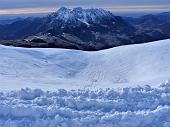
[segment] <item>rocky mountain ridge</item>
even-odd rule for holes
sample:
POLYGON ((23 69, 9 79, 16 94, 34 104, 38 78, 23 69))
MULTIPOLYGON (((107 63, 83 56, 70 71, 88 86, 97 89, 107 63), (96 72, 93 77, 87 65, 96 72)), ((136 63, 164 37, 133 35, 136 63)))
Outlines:
POLYGON ((138 19, 128 18, 123 19, 122 17, 116 16, 112 13, 106 10, 93 8, 91 9, 85 9, 78 7, 79 8, 70 9, 63 7, 57 11, 48 15, 48 16, 41 18, 31 18, 23 19, 7 25, 0 25, 0 39, 1 39, 0 43, 6 45, 11 45, 21 47, 33 47, 56 48, 67 48, 92 51, 110 48, 123 45, 135 44, 154 41, 159 40, 170 38, 170 35, 167 29, 169 23, 168 21, 169 17, 164 14, 161 15, 162 19, 166 17, 166 22, 162 21, 161 23, 154 20, 153 16, 148 16, 142 17, 138 19), (11 41, 3 41, 5 40, 13 40, 11 41))

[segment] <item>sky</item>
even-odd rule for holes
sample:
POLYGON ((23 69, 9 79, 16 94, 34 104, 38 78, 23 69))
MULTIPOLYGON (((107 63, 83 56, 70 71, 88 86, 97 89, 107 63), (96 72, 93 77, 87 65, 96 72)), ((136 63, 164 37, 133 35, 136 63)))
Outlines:
POLYGON ((38 13, 45 13, 52 12, 63 6, 71 8, 81 6, 79 7, 90 8, 102 8, 107 9, 111 11, 116 13, 117 12, 123 13, 130 12, 165 12, 170 11, 170 0, 0 0, 0 15, 13 14, 19 14, 38 13))

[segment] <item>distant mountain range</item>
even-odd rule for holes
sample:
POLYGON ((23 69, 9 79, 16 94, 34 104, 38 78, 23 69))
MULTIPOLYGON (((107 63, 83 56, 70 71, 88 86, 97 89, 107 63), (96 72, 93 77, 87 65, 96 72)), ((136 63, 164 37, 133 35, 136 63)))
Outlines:
POLYGON ((58 10, 58 11, 48 15, 48 16, 36 18, 29 18, 18 20, 10 24, 0 25, 0 34, 1 44, 17 46, 22 47, 46 47, 57 48, 55 47, 64 48, 69 48, 83 50, 98 50, 105 49, 122 45, 134 44, 148 42, 170 38, 170 13, 163 13, 156 15, 148 15, 137 18, 121 17, 113 15, 114 14, 110 12, 102 9, 83 9, 79 7, 78 8, 70 9, 63 7, 58 10))
POLYGON ((11 24, 17 21, 23 19, 21 18, 15 18, 13 19, 4 19, 0 20, 0 25, 4 25, 11 24))

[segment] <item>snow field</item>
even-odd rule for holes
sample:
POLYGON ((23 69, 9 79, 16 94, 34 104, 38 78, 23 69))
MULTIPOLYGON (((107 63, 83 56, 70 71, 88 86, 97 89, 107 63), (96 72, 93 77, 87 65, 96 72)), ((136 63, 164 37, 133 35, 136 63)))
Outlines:
POLYGON ((159 86, 159 84, 165 81, 170 79, 170 39, 165 40, 143 44, 123 46, 95 52, 89 52, 72 50, 60 49, 37 49, 17 48, 5 46, 0 46, 0 88, 4 90, 14 90, 28 87, 31 88, 40 88, 44 90, 63 89, 77 89, 83 88, 88 86, 98 88, 111 88, 124 87, 138 85, 144 85, 148 84, 152 86, 159 86))
POLYGON ((157 88, 153 88, 147 85, 147 86, 131 88, 124 88, 119 90, 109 89, 90 90, 86 89, 82 90, 68 90, 60 89, 54 92, 46 91, 46 92, 40 89, 23 89, 15 91, 3 92, 0 93, 0 127, 170 127, 170 81, 163 84, 157 88))

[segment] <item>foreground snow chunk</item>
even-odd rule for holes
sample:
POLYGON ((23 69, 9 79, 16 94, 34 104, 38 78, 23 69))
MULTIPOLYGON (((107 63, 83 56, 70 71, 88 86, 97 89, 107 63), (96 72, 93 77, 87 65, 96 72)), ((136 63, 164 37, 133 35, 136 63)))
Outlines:
POLYGON ((150 86, 131 88, 125 88, 121 90, 116 91, 112 89, 100 90, 90 91, 92 90, 72 90, 68 91, 63 89, 58 90, 55 92, 51 92, 49 91, 45 92, 39 89, 31 90, 33 89, 21 89, 20 91, 2 92, 0 94, 0 127, 169 127, 170 123, 170 82, 162 84, 159 88, 151 88, 150 86))

